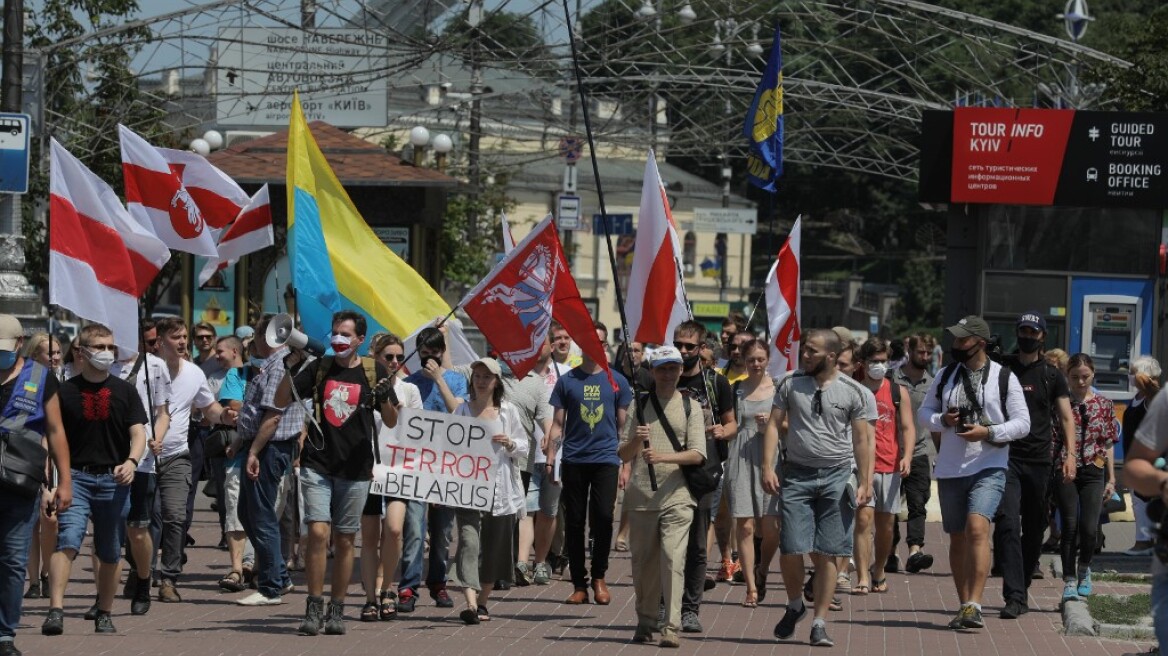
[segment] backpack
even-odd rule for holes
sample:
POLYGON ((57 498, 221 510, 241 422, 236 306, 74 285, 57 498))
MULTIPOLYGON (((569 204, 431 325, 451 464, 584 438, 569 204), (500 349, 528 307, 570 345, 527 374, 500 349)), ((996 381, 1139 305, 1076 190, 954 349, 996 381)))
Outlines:
MULTIPOLYGON (((321 356, 313 387, 314 417, 319 426, 321 419, 321 408, 323 404, 322 391, 322 384, 328 371, 330 370, 334 360, 334 356, 321 356)), ((360 356, 361 363, 371 390, 377 388, 376 362, 372 357, 360 356)))
MULTIPOLYGON (((1003 414, 1003 421, 1009 421, 1010 418, 1007 404, 1008 390, 1008 383, 1011 372, 1007 366, 999 364, 998 386, 1000 397, 1000 407, 1003 414)), ((942 400, 942 394, 944 389, 954 374, 959 364, 954 362, 945 366, 939 376, 940 380, 936 387, 936 397, 939 402, 942 400)))

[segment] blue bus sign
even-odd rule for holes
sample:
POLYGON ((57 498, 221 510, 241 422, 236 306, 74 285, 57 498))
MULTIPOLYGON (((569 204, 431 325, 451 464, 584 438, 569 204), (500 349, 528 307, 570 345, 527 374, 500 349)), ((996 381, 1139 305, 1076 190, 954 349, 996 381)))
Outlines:
POLYGON ((28 114, 0 113, 0 193, 21 194, 27 193, 30 154, 29 150, 30 138, 29 132, 30 118, 28 114))
MULTIPOLYGON (((613 235, 632 235, 634 231, 633 228, 633 214, 608 214, 610 228, 613 235)), ((604 235, 605 233, 602 221, 603 215, 596 212, 593 216, 593 234, 598 235, 604 235)))

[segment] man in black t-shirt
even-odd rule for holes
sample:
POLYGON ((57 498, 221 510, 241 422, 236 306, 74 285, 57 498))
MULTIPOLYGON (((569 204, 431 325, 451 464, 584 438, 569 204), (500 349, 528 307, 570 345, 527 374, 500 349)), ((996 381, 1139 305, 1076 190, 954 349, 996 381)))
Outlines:
POLYGON ((81 547, 88 521, 93 521, 93 546, 99 561, 97 611, 94 630, 99 633, 116 633, 110 614, 118 580, 120 555, 130 503, 130 487, 146 447, 145 425, 148 420, 142 402, 134 385, 108 373, 118 354, 112 334, 104 325, 92 324, 82 329, 79 338, 80 349, 75 363, 80 364, 80 374, 60 385, 59 395, 62 419, 70 451, 73 504, 60 514, 57 551, 52 555, 50 569, 51 599, 49 612, 41 628, 44 635, 60 635, 63 631, 63 603, 72 563, 81 547))
MULTIPOLYGON (((719 461, 724 461, 728 453, 727 441, 736 434, 735 402, 730 384, 724 376, 701 366, 699 352, 708 332, 703 325, 692 319, 680 324, 675 331, 674 346, 682 353, 683 369, 677 390, 691 399, 693 410, 703 412, 707 438, 706 452, 709 458, 717 457, 719 461)), ((707 541, 710 523, 718 507, 721 493, 720 489, 699 499, 691 526, 685 566, 685 587, 682 601, 681 632, 698 633, 703 630, 698 617, 705 582, 707 565, 707 541)))
POLYGON ((1030 432, 1026 437, 1011 442, 1006 484, 994 523, 994 555, 1002 575, 1005 606, 1001 612, 1002 619, 1014 619, 1028 611, 1027 591, 1040 558, 1043 534, 1047 525, 1047 488, 1051 478, 1053 421, 1058 419, 1068 456, 1061 466, 1063 480, 1072 480, 1075 473, 1074 447, 1074 421, 1069 400, 1069 391, 1065 375, 1042 358, 1042 348, 1047 329, 1044 318, 1038 312, 1026 312, 1017 320, 1016 331, 1019 353, 1006 357, 1004 362, 1018 379, 1022 387, 1030 416, 1030 432))
MULTIPOLYGON (((354 562, 353 546, 371 481, 377 428, 372 408, 380 409, 383 423, 388 427, 396 426, 398 401, 384 366, 357 354, 366 334, 366 318, 358 312, 342 311, 333 315, 331 345, 334 355, 313 361, 295 376, 294 383, 298 397, 313 400, 313 417, 301 456, 301 488, 304 500, 304 518, 310 530, 306 566, 308 597, 305 617, 299 628, 301 635, 344 634, 343 605, 354 562), (330 527, 332 531, 334 558, 331 595, 326 618, 322 599, 330 527), (374 366, 376 390, 368 372, 374 366)), ((291 385, 286 378, 276 393, 275 406, 286 407, 292 400, 291 385)))

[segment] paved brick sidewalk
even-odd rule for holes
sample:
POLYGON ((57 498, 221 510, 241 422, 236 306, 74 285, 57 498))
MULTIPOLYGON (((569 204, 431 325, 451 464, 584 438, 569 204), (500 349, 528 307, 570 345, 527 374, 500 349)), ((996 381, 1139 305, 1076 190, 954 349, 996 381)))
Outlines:
MULTIPOLYGON (((128 601, 118 599, 113 610, 118 636, 96 636, 81 615, 91 603, 94 590, 87 559, 79 559, 66 603, 65 636, 46 638, 38 633, 48 601, 27 602, 17 644, 27 654, 149 656, 299 654, 440 654, 444 656, 504 654, 508 656, 590 654, 644 654, 658 648, 629 644, 635 621, 629 554, 614 553, 609 582, 615 600, 611 606, 566 606, 559 602, 572 591, 569 582, 512 589, 491 603, 492 621, 479 626, 465 627, 456 619, 460 604, 449 610, 435 608, 425 592, 416 612, 388 623, 362 623, 356 619, 363 599, 359 582, 350 587, 348 635, 308 638, 294 634, 304 607, 303 576, 294 576, 298 587, 283 607, 243 608, 231 602, 240 595, 220 594, 215 583, 227 570, 227 554, 212 547, 220 537, 204 498, 192 531, 199 545, 189 550, 188 576, 180 582, 183 604, 155 603, 148 616, 129 616, 128 601)), ((953 632, 944 627, 957 609, 939 524, 929 524, 929 537, 937 562, 931 573, 889 575, 890 593, 844 597, 844 611, 831 614, 828 633, 837 641, 834 650, 814 649, 806 644, 810 621, 800 624, 795 642, 779 643, 771 635, 785 601, 778 572, 770 574, 766 603, 754 610, 739 606, 746 587, 721 584, 708 594, 700 616, 707 632, 695 637, 683 636, 682 653, 701 651, 717 656, 777 654, 838 653, 899 656, 907 654, 1049 655, 1120 654, 1146 652, 1148 644, 1061 636, 1057 601, 1062 586, 1048 578, 1033 583, 1031 605, 1037 608, 1017 621, 999 620, 1000 582, 992 578, 987 590, 986 629, 976 632, 953 632)), ((1111 549, 1127 548, 1131 533, 1122 525, 1110 525, 1111 549)), ((1110 584, 1097 584, 1099 592, 1109 592, 1110 584)))

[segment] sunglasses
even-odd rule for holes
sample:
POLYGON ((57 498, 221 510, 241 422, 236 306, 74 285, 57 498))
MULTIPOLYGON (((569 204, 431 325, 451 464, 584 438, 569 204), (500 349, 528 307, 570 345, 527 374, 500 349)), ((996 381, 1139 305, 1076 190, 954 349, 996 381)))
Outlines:
POLYGON ((194 339, 200 341, 205 340, 209 340, 214 339, 215 335, 205 334, 196 334, 194 339))
POLYGON ((817 389, 813 397, 813 410, 817 416, 822 416, 822 390, 817 389))
POLYGON ((145 340, 145 344, 149 346, 155 346, 158 342, 158 338, 154 338, 154 339, 145 340))
POLYGON ((675 341, 672 345, 680 351, 690 351, 695 350, 699 348, 699 344, 695 343, 691 343, 675 341))
POLYGON ((106 351, 116 352, 118 347, 113 344, 100 344, 96 345, 84 345, 84 348, 95 352, 106 351))
POLYGON ((382 357, 387 361, 404 362, 406 358, 404 354, 387 354, 382 357))

